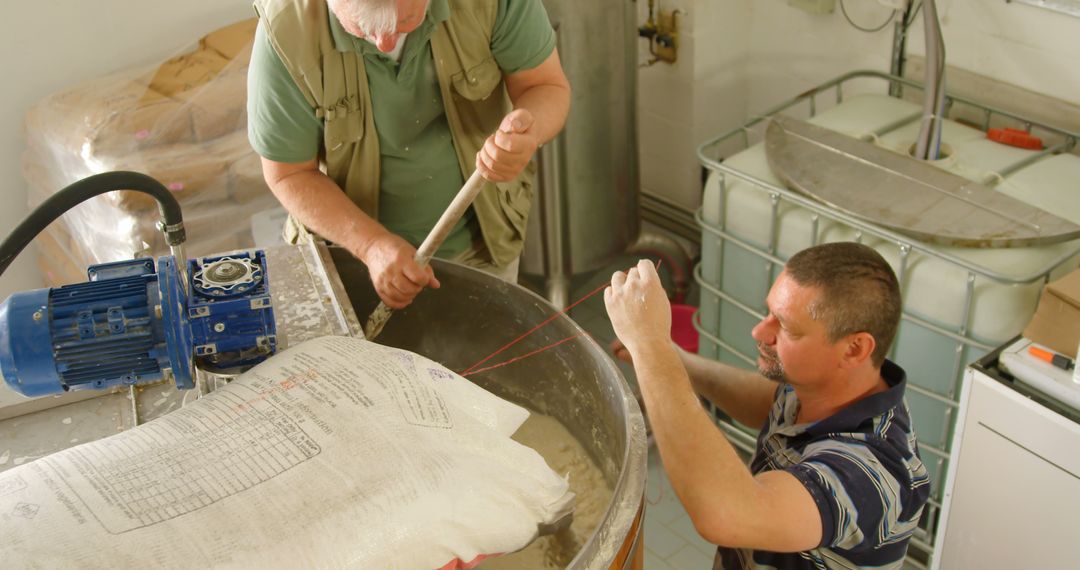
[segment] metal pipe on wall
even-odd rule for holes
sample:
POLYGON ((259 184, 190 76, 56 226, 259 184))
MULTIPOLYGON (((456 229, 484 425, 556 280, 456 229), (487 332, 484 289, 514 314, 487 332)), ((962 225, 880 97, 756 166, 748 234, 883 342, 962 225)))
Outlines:
POLYGON ((568 304, 571 269, 569 263, 570 258, 565 238, 566 234, 565 222, 567 218, 565 189, 566 185, 563 151, 564 147, 563 140, 565 135, 561 133, 540 150, 538 157, 539 173, 538 186, 542 189, 538 196, 537 218, 541 229, 543 261, 545 280, 545 297, 559 310, 564 310, 568 304))
POLYGON ((671 236, 654 230, 647 229, 641 232, 637 241, 627 249, 627 253, 654 256, 664 261, 664 268, 671 275, 673 287, 673 302, 680 303, 684 302, 689 286, 691 261, 690 256, 680 244, 671 236))
MULTIPOLYGON (((914 2, 908 2, 900 17, 894 25, 892 50, 890 60, 890 74, 899 77, 903 77, 907 59, 906 46, 907 34, 910 22, 913 18, 914 2)), ((889 87, 889 94, 894 97, 901 97, 903 86, 898 83, 891 83, 889 87)))
POLYGON ((945 48, 937 13, 935 0, 923 0, 924 29, 926 44, 926 75, 922 123, 916 143, 915 158, 922 160, 937 160, 939 155, 940 133, 944 119, 945 81, 945 48))

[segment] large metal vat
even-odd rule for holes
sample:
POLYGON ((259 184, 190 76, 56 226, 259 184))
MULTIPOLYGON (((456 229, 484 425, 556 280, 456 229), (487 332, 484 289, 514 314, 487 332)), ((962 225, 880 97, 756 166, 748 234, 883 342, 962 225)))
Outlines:
MULTIPOLYGON (((616 365, 590 337, 585 335, 516 363, 469 377, 473 382, 502 397, 551 416, 562 422, 590 453, 614 489, 613 498, 599 527, 568 567, 576 569, 629 568, 641 537, 647 448, 645 427, 640 410, 616 365)), ((436 360, 453 370, 461 372, 549 318, 556 312, 545 300, 523 288, 499 280, 483 272, 433 258, 431 262, 443 286, 439 290, 424 290, 408 308, 395 312, 378 338, 379 343, 413 351, 436 360)), ((340 248, 331 248, 331 256, 355 311, 363 320, 378 303, 364 265, 340 248)), ((561 315, 487 364, 496 364, 584 332, 571 319, 561 315)))
POLYGON ((598 269, 608 264, 637 239, 639 230, 639 191, 636 126, 636 3, 631 0, 542 0, 556 30, 561 61, 572 88, 571 109, 564 131, 539 152, 540 170, 538 198, 531 219, 521 268, 527 273, 561 277, 598 269))

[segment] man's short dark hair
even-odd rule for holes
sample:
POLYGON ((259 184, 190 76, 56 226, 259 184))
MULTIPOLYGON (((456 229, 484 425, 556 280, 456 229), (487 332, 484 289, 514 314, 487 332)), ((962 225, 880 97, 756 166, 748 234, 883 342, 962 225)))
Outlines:
POLYGON ((874 337, 876 345, 872 358, 874 365, 880 368, 895 336, 901 315, 901 299, 898 281, 891 267, 879 253, 870 247, 854 242, 835 242, 816 246, 800 251, 789 259, 785 267, 786 274, 799 285, 815 287, 821 291, 809 310, 812 319, 823 322, 832 343, 853 333, 866 332, 874 337))

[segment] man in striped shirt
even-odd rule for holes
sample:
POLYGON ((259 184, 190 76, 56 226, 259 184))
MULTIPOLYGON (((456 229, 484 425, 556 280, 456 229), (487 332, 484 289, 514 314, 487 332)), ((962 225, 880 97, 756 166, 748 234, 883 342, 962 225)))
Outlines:
POLYGON ((616 273, 604 298, 617 337, 616 355, 633 362, 657 445, 672 485, 701 536, 718 546, 714 569, 900 568, 930 490, 927 472, 920 459, 904 395, 905 371, 885 358, 899 323, 901 304, 898 282, 888 263, 873 248, 850 242, 814 246, 791 257, 766 298, 768 312, 751 333, 758 346, 757 372, 735 368, 679 350, 669 339, 670 310, 654 267, 644 260, 626 274, 616 273), (707 398, 743 425, 762 426, 749 470, 700 405, 699 395, 707 398))

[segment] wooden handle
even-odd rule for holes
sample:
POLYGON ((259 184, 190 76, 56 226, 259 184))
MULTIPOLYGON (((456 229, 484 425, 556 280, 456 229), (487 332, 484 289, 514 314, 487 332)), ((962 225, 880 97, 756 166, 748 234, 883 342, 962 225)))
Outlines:
POLYGON ((422 267, 427 265, 430 259, 442 244, 455 225, 475 199, 485 182, 479 170, 475 170, 443 213, 418 249, 414 259, 422 267))
MULTIPOLYGON (((485 181, 477 168, 472 174, 440 217, 418 249, 414 259, 421 267, 427 266, 431 258, 445 240, 449 233, 472 203, 484 185, 485 181)), ((380 302, 379 306, 370 315, 364 328, 364 332, 366 340, 373 340, 381 331, 392 313, 392 309, 380 302)))

